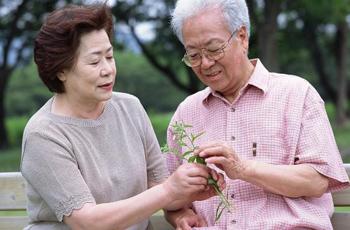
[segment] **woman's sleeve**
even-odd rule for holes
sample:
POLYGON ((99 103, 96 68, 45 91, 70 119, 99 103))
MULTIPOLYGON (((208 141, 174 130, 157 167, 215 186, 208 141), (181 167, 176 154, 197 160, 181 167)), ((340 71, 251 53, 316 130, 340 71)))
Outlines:
POLYGON ((150 120, 146 112, 143 108, 141 104, 139 104, 142 116, 141 115, 144 133, 144 146, 146 158, 147 166, 148 182, 149 184, 156 183, 160 183, 166 179, 169 175, 163 154, 161 152, 159 144, 153 128, 150 120))
POLYGON ((64 215, 69 216, 74 209, 80 209, 86 203, 96 203, 89 189, 82 176, 74 156, 73 149, 68 140, 62 135, 57 134, 53 135, 47 135, 43 133, 30 133, 23 139, 21 170, 22 174, 27 182, 40 196, 47 204, 55 214, 58 220, 62 221, 64 215))

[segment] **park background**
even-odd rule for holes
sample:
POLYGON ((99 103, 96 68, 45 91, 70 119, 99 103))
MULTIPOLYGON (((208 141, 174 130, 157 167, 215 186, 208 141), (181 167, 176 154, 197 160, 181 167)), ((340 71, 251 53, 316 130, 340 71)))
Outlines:
MULTIPOLYGON (((317 90, 326 103, 327 112, 332 125, 336 140, 344 161, 350 163, 350 92, 349 88, 350 74, 350 35, 349 31, 350 21, 350 0, 247 0, 251 18, 250 58, 259 57, 270 71, 294 74, 307 79, 317 90)), ((176 0, 111 0, 107 3, 112 7, 115 23, 114 53, 118 70, 115 91, 127 92, 137 96, 141 101, 150 117, 160 144, 165 143, 167 125, 178 104, 188 95, 200 90, 204 87, 197 79, 191 70, 180 61, 185 51, 172 32, 169 24, 171 12, 176 0)), ((34 37, 47 13, 68 3, 92 3, 90 1, 34 0, 0 0, 0 171, 19 171, 22 135, 26 122, 52 95, 39 79, 32 55, 34 37)))

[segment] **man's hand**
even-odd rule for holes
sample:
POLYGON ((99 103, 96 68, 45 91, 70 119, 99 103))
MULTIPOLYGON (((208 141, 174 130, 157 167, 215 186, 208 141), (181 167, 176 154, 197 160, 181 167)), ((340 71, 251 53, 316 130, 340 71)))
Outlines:
POLYGON ((214 164, 215 165, 226 173, 227 176, 232 179, 240 179, 240 176, 245 168, 244 162, 241 160, 231 147, 224 143, 220 142, 211 142, 201 146, 195 150, 194 154, 198 155, 201 157, 205 158, 206 163, 214 164))
POLYGON ((190 230, 195 227, 206 227, 207 225, 206 221, 200 216, 195 213, 192 209, 188 208, 185 208, 178 211, 170 211, 172 212, 166 211, 165 215, 167 220, 175 227, 176 227, 176 230, 190 230))

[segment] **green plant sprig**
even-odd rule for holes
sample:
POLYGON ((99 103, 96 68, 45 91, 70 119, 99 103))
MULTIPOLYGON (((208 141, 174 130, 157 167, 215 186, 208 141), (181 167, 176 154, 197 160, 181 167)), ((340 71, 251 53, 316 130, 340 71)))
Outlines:
MULTIPOLYGON (((192 127, 191 125, 185 124, 182 122, 176 122, 171 125, 172 131, 174 135, 174 139, 178 146, 182 148, 184 147, 188 150, 182 154, 178 148, 171 148, 167 145, 165 145, 160 149, 164 153, 170 153, 174 154, 180 158, 185 160, 190 163, 197 163, 201 164, 206 165, 205 159, 197 155, 193 155, 193 153, 197 147, 195 144, 196 140, 206 132, 197 133, 199 134, 188 133, 186 129, 192 127)), ((220 198, 220 202, 216 210, 215 221, 216 222, 219 220, 224 210, 227 209, 230 213, 231 205, 227 198, 220 189, 218 185, 216 180, 213 179, 211 174, 208 179, 208 185, 212 186, 219 197, 220 198)))

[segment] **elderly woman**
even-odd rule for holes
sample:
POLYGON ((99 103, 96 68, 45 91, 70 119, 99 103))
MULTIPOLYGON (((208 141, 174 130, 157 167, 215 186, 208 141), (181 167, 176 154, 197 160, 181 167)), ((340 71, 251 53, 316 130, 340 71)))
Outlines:
POLYGON ((35 41, 34 56, 40 77, 48 88, 54 95, 30 120, 26 126, 23 139, 21 171, 27 182, 28 212, 31 224, 26 229, 138 229, 150 229, 148 217, 161 208, 175 210, 190 201, 205 199, 215 194, 207 185, 207 179, 210 173, 223 184, 223 177, 203 166, 191 164, 180 168, 169 177, 153 130, 149 120, 138 99, 131 95, 111 92, 115 83, 116 69, 111 42, 113 25, 110 10, 105 4, 86 6, 69 6, 55 11, 49 15, 39 32, 35 41))

